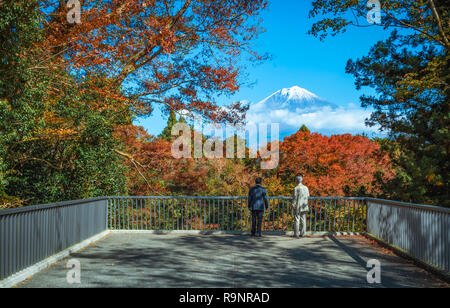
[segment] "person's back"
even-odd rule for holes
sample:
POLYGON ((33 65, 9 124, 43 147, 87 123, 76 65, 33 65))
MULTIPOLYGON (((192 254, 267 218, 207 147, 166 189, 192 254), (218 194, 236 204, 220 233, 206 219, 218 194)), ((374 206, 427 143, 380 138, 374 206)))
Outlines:
POLYGON ((259 184, 250 189, 249 196, 249 209, 252 211, 264 211, 267 207, 267 194, 266 189, 259 184))
POLYGON ((267 194, 266 189, 261 186, 262 182, 262 178, 256 178, 256 186, 252 187, 249 192, 248 201, 248 205, 249 209, 252 213, 252 236, 257 236, 255 235, 261 236, 262 221, 264 213, 268 208, 267 194))
POLYGON ((295 198, 293 201, 295 206, 299 211, 300 212, 308 212, 308 206, 310 194, 309 195, 309 190, 306 186, 301 183, 295 188, 294 197, 295 198))
POLYGON ((306 215, 309 210, 309 196, 310 198, 309 189, 302 183, 303 179, 302 175, 297 177, 298 185, 294 190, 292 200, 292 204, 294 208, 295 212, 295 222, 294 237, 304 236, 306 232, 306 215), (300 229, 300 223, 302 227, 300 231, 300 229))

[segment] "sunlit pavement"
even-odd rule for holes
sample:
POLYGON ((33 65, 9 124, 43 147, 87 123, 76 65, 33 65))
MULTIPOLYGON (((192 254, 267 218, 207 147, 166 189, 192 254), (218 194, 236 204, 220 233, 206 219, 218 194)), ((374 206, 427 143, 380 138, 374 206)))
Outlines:
POLYGON ((204 288, 217 287, 221 288, 314 287, 447 287, 443 282, 408 261, 385 251, 361 237, 309 237, 302 239, 280 236, 267 236, 260 239, 246 236, 222 235, 161 235, 139 234, 111 234, 103 239, 66 259, 62 260, 21 283, 17 287, 81 288, 104 287, 137 287, 204 288), (68 272, 66 264, 69 259, 78 259, 81 265, 81 284, 69 284, 66 277, 68 272), (368 284, 367 279, 367 261, 377 259, 381 264, 381 284, 368 284))

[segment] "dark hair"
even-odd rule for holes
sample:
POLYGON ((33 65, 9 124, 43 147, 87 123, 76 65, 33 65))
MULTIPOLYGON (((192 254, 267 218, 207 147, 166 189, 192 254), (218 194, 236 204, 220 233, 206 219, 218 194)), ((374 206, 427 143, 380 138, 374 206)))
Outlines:
POLYGON ((259 178, 256 178, 255 182, 257 183, 255 184, 262 184, 263 180, 261 177, 257 177, 259 178))

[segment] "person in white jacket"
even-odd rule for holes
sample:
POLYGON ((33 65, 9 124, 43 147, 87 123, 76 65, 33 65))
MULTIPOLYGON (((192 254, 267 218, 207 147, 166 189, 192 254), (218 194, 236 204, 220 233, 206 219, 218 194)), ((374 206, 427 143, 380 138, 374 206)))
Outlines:
POLYGON ((309 190, 306 186, 302 184, 303 182, 303 176, 297 176, 298 186, 295 188, 292 199, 293 197, 292 205, 295 211, 295 226, 294 237, 298 238, 300 237, 304 237, 306 233, 306 216, 309 209, 308 207, 310 194, 309 195, 309 190), (300 232, 299 228, 300 223, 302 227, 300 232))

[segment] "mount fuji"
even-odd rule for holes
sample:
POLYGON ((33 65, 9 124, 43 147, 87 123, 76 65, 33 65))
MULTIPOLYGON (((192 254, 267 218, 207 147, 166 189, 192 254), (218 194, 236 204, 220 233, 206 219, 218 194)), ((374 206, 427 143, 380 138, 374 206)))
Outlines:
POLYGON ((251 109, 254 112, 262 111, 266 112, 270 111, 271 112, 279 110, 288 110, 294 112, 302 112, 318 110, 324 108, 336 109, 337 105, 329 102, 312 93, 307 90, 297 86, 289 88, 285 88, 276 92, 260 102, 252 106, 251 109))
POLYGON ((327 135, 348 133, 352 134, 371 133, 375 133, 378 129, 365 127, 365 119, 370 117, 371 112, 351 104, 347 106, 339 106, 322 98, 315 94, 305 89, 298 86, 292 86, 294 87, 282 89, 272 94, 258 103, 251 105, 247 115, 247 124, 252 125, 276 123, 280 124, 280 129, 281 137, 285 137, 298 131, 302 125, 306 125, 311 131, 321 133, 327 135))

